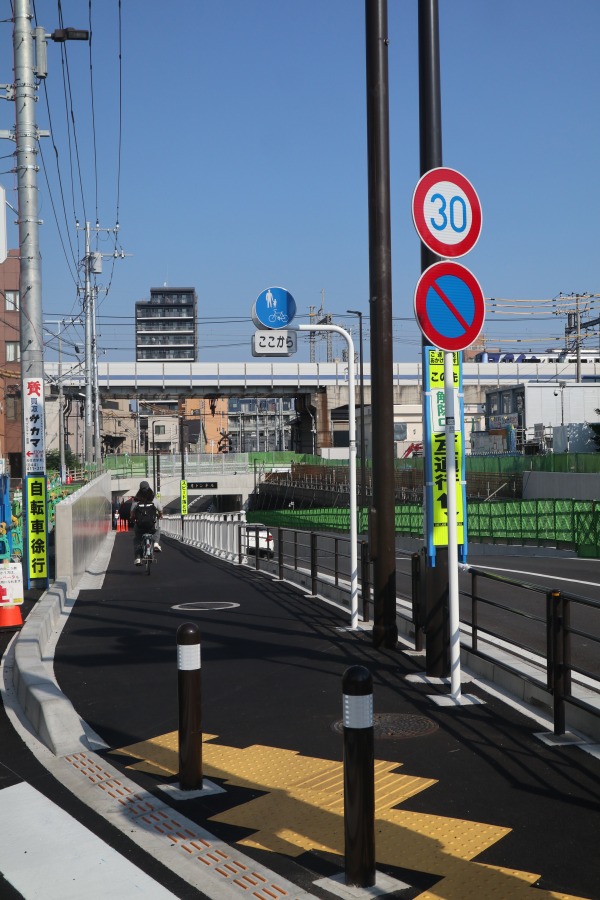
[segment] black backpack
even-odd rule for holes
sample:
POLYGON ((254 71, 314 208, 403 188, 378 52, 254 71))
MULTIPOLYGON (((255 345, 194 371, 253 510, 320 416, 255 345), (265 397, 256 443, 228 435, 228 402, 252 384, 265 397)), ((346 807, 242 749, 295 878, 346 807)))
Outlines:
POLYGON ((134 521, 136 526, 144 533, 154 533, 156 529, 157 509, 153 503, 139 503, 134 510, 134 521))

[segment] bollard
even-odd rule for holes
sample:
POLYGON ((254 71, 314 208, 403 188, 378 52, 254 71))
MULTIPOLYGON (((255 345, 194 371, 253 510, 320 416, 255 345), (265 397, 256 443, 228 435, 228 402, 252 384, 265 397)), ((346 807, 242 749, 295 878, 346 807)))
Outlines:
POLYGON ((371 592, 370 585, 370 552, 368 540, 362 540, 360 544, 361 574, 362 617, 364 622, 370 621, 370 596, 371 592))
POLYGON ((283 528, 279 526, 277 533, 278 559, 278 576, 279 580, 284 580, 284 559, 283 528))
POLYGON ((412 620, 414 625, 415 635, 415 651, 420 652, 423 648, 423 599, 421 568, 421 554, 414 552, 411 557, 411 588, 412 610, 412 620))
POLYGON ((182 790, 201 790, 203 785, 202 764, 201 686, 201 667, 200 634, 198 627, 192 623, 181 624, 177 631, 178 698, 179 714, 179 783, 182 790))
POLYGON ((553 663, 552 669, 553 677, 552 691, 553 697, 554 735, 564 735, 566 726, 565 707, 565 666, 564 653, 565 643, 564 620, 564 607, 561 592, 557 591, 551 591, 552 611, 553 663))
POLYGON ((364 888, 375 886, 374 764, 373 697, 371 673, 363 666, 356 665, 348 668, 343 675, 344 795, 345 885, 364 888))

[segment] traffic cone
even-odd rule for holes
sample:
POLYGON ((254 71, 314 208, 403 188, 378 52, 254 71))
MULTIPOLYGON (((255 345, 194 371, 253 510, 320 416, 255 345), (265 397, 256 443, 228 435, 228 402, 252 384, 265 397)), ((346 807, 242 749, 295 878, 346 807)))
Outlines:
POLYGON ((6 595, 7 590, 0 586, 0 631, 17 630, 22 627, 23 621, 20 609, 18 605, 11 603, 3 603, 2 601, 6 595))

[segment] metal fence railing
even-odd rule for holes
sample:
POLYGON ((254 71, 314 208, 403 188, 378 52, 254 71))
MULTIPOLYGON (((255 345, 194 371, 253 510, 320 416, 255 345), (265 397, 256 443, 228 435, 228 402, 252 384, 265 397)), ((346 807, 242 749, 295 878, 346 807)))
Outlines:
MULTIPOLYGON (((467 503, 468 542, 511 543, 554 546, 573 549, 583 558, 600 558, 600 501, 590 500, 553 499, 549 500, 512 500, 481 502, 472 501, 467 503)), ((349 508, 341 506, 309 509, 259 510, 249 513, 248 518, 256 517, 272 527, 284 526, 311 529, 349 530, 349 508)), ((396 533, 416 537, 423 537, 423 509, 421 504, 406 503, 396 507, 395 518, 396 533)), ((366 530, 367 510, 360 510, 359 531, 366 530)))
MULTIPOLYGON (((555 734, 565 734, 566 707, 573 705, 596 717, 600 716, 600 601, 483 571, 475 567, 465 567, 462 577, 469 579, 467 588, 463 583, 461 621, 470 634, 471 652, 536 684, 547 696, 553 711, 555 734), (519 664, 528 656, 539 661, 540 676, 528 675, 526 666, 519 664), (490 648, 512 648, 512 653, 493 653, 490 648)), ((293 573, 301 574, 311 595, 322 594, 325 587, 334 587, 349 598, 339 605, 349 606, 350 584, 350 538, 341 535, 245 521, 245 512, 226 515, 204 514, 185 516, 166 516, 160 521, 163 533, 197 547, 218 558, 286 579, 293 573)), ((421 650, 428 613, 419 554, 400 551, 401 556, 411 556, 411 571, 403 585, 406 596, 410 597, 416 649, 421 650)), ((367 542, 361 541, 358 557, 363 620, 369 620, 372 579, 367 542)))

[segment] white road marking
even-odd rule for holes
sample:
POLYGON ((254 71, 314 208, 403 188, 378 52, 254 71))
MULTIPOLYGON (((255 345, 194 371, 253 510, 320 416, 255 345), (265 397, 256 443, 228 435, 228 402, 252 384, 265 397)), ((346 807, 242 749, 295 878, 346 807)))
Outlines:
POLYGON ((471 566, 470 569, 485 569, 496 572, 500 572, 523 575, 530 577, 539 578, 555 581, 563 581, 595 587, 600 587, 600 583, 582 580, 571 577, 564 577, 542 573, 489 566, 477 564, 476 566, 471 566))
POLYGON ((109 897, 113 900, 133 900, 136 896, 148 900, 169 900, 176 896, 156 882, 26 782, 0 790, 0 870, 8 882, 26 898, 43 898, 47 900, 104 900, 109 897))

